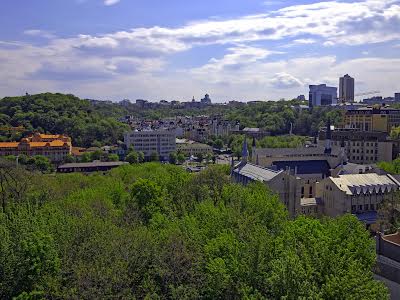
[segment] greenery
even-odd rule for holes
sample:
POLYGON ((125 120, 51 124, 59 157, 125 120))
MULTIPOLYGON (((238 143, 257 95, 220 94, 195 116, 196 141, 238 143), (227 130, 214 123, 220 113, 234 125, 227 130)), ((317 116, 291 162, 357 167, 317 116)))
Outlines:
POLYGON ((378 167, 391 174, 400 174, 400 158, 398 158, 390 162, 384 161, 377 163, 378 167))
POLYGON ((316 219, 301 217, 291 221, 277 196, 260 183, 243 186, 230 183, 228 166, 212 166, 198 174, 188 174, 180 167, 155 163, 123 165, 105 175, 60 174, 52 175, 29 172, 23 168, 16 168, 11 165, 0 170, 2 208, 0 212, 0 299, 154 299, 388 299, 388 293, 383 284, 373 279, 372 268, 375 263, 374 240, 355 217, 348 215, 335 219, 316 219))
POLYGON ((130 128, 126 125, 116 120, 127 112, 118 105, 112 104, 93 105, 89 100, 82 100, 72 95, 44 93, 45 94, 29 95, 18 97, 6 97, 0 100, 0 126, 24 126, 25 132, 1 135, 3 140, 18 140, 24 135, 33 131, 38 131, 44 133, 59 133, 68 135, 73 139, 73 145, 87 147, 108 144, 113 144, 123 139, 123 133, 130 128))
MULTIPOLYGON (((132 104, 124 105, 108 102, 83 100, 71 95, 44 93, 45 94, 29 95, 17 97, 6 97, 0 100, 0 127, 17 126, 22 126, 26 129, 21 132, 12 132, 2 129, 0 140, 18 140, 23 136, 34 131, 46 133, 60 133, 70 135, 75 146, 88 147, 92 146, 97 147, 114 144, 123 139, 123 133, 130 128, 117 120, 127 115, 149 119, 187 115, 221 115, 228 120, 241 122, 241 127, 258 127, 275 135, 289 134, 291 127, 293 135, 312 136, 316 135, 320 127, 324 125, 329 117, 335 126, 342 120, 342 111, 331 108, 314 107, 311 111, 297 109, 298 105, 304 103, 296 100, 286 101, 269 101, 256 103, 236 105, 214 105, 199 109, 188 109, 165 107, 159 107, 155 109, 141 109, 132 104)), ((223 140, 217 138, 211 141, 211 145, 220 149, 224 146, 223 140)))

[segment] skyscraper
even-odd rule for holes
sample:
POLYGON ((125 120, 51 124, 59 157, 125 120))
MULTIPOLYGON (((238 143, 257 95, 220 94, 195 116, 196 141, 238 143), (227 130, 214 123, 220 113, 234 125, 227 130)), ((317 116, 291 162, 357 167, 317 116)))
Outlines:
POLYGON ((339 100, 343 102, 353 102, 354 100, 354 86, 355 86, 354 82, 354 78, 353 78, 347 74, 342 77, 340 77, 339 84, 339 100))

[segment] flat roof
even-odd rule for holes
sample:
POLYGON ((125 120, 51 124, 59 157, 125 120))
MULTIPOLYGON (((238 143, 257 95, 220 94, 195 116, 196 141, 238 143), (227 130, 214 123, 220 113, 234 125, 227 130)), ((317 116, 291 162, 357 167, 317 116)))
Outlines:
POLYGON ((123 162, 119 161, 113 162, 108 162, 92 161, 94 162, 78 163, 70 163, 64 164, 59 166, 58 169, 71 168, 81 168, 100 167, 111 167, 123 165, 128 164, 128 162, 123 162))

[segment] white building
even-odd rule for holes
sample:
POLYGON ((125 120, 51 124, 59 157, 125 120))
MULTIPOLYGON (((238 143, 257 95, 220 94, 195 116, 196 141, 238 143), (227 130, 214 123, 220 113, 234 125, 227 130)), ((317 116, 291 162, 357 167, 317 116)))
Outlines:
POLYGON ((355 83, 354 78, 353 78, 347 74, 342 77, 340 77, 339 82, 339 98, 341 102, 353 102, 354 100, 354 89, 355 83))
POLYGON ((161 160, 169 160, 169 154, 176 151, 176 135, 175 130, 157 129, 159 130, 147 130, 135 131, 125 134, 124 141, 127 147, 134 146, 135 151, 144 153, 146 159, 148 159, 153 153, 157 153, 161 160))
POLYGON ((310 85, 309 88, 309 105, 310 107, 317 106, 326 106, 333 105, 337 104, 337 88, 335 87, 330 87, 325 84, 321 84, 319 85, 310 85))

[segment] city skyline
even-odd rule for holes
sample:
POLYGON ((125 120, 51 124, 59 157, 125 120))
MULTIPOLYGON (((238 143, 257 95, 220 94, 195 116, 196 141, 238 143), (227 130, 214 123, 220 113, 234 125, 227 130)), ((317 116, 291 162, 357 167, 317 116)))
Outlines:
POLYGON ((345 1, 228 1, 204 1, 187 5, 178 0, 169 1, 87 0, 54 1, 44 0, 32 2, 4 0, 0 30, 0 97, 48 91, 70 93, 87 98, 120 100, 125 98, 136 99, 190 101, 193 95, 198 99, 208 92, 215 103, 231 100, 275 100, 295 97, 300 94, 308 95, 308 84, 325 84, 338 87, 340 77, 347 73, 356 79, 355 93, 379 90, 383 96, 392 96, 400 89, 397 83, 400 61, 400 1, 387 0, 345 1))

